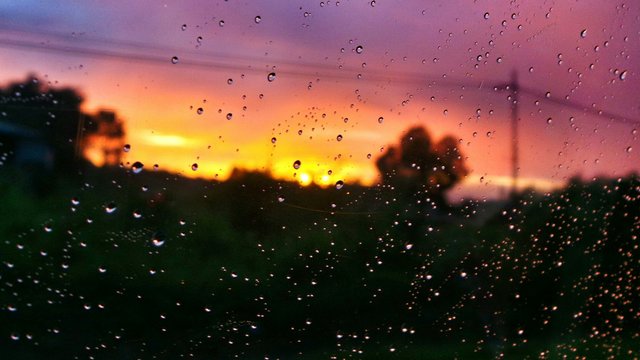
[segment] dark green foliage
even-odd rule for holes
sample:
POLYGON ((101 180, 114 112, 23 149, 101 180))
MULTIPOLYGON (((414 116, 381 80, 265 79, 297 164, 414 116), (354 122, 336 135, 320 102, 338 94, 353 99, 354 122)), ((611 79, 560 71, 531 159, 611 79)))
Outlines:
MULTIPOLYGON (((340 189, 301 188, 298 184, 272 180, 265 174, 238 171, 227 183, 191 180, 160 172, 132 173, 123 169, 91 169, 82 188, 66 177, 58 177, 59 189, 43 198, 34 198, 3 177, 0 259, 3 265, 0 303, 4 310, 15 306, 19 310, 0 312, 0 349, 14 357, 84 358, 176 358, 190 352, 197 358, 264 358, 322 358, 347 356, 354 347, 370 358, 396 357, 412 359, 428 352, 435 357, 490 358, 502 353, 516 357, 536 357, 545 350, 552 355, 577 354, 600 357, 611 346, 619 352, 630 348, 639 327, 635 305, 638 301, 637 252, 639 184, 636 177, 587 183, 575 182, 565 189, 549 194, 524 193, 486 224, 474 224, 464 208, 451 208, 448 216, 427 214, 419 226, 404 199, 386 203, 395 190, 351 185, 340 189), (588 339, 593 327, 609 335, 588 339), (21 341, 9 341, 10 334, 20 334, 21 341), (117 207, 110 215, 105 208, 117 207)), ((484 203, 465 205, 482 212, 484 203)))

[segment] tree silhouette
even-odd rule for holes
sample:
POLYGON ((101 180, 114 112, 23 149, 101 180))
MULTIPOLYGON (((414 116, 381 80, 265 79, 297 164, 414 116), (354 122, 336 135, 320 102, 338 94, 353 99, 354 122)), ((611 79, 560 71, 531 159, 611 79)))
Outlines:
POLYGON ((418 196, 425 195, 424 200, 429 199, 437 206, 447 206, 444 194, 466 176, 468 171, 461 153, 457 145, 457 141, 451 136, 447 136, 435 144, 425 127, 417 126, 411 128, 401 137, 399 145, 389 147, 383 155, 377 160, 376 164, 383 180, 383 184, 391 186, 404 193, 408 196, 418 196))
POLYGON ((113 111, 101 110, 97 114, 85 116, 82 127, 85 132, 79 144, 80 147, 85 154, 91 150, 95 150, 95 155, 104 165, 113 166, 117 166, 120 162, 123 150, 125 144, 123 123, 113 111))
POLYGON ((72 88, 57 88, 43 82, 33 75, 28 75, 24 81, 10 83, 5 87, 0 89, 0 122, 6 124, 17 126, 22 130, 28 132, 51 148, 54 156, 56 169, 64 171, 78 168, 84 161, 83 157, 85 148, 98 139, 102 139, 101 144, 107 164, 112 165, 119 163, 120 157, 120 150, 112 151, 114 144, 121 144, 124 140, 124 130, 122 122, 118 120, 114 113, 101 111, 94 115, 84 114, 81 109, 83 98, 77 90, 72 88))

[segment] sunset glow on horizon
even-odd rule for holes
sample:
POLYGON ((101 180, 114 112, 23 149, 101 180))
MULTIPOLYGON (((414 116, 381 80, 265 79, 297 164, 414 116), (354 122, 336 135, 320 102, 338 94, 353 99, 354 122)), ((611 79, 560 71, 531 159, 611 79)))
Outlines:
MULTIPOLYGON (((0 80, 4 85, 33 73, 53 87, 76 87, 87 98, 82 108, 92 113, 102 108, 113 109, 125 123, 126 141, 132 147, 122 158, 126 165, 137 161, 188 177, 225 180, 235 167, 267 172, 280 179, 331 186, 337 181, 370 185, 380 182, 375 160, 411 126, 423 125, 436 141, 447 135, 455 136, 472 172, 456 191, 471 197, 510 187, 511 146, 509 91, 499 90, 516 70, 523 90, 520 96, 520 187, 532 186, 547 192, 575 176, 621 176, 639 169, 637 78, 640 52, 637 45, 640 27, 637 21, 620 21, 638 14, 638 4, 605 7, 599 2, 554 5, 526 4, 503 6, 487 2, 463 6, 456 1, 435 5, 412 0, 397 6, 390 2, 328 3, 309 2, 304 5, 249 3, 230 8, 225 2, 196 1, 190 4, 142 2, 124 9, 112 0, 99 5, 81 5, 64 2, 57 6, 33 2, 38 11, 28 13, 10 5, 0 5, 5 20, 0 28, 0 80), (566 101, 622 115, 629 121, 616 121, 560 105, 566 101), (393 32, 377 25, 393 23, 393 32), (299 170, 292 167, 297 159, 303 164, 299 170), (64 16, 72 6, 75 16, 64 16)), ((95 149, 87 149, 87 157, 98 166, 103 162, 95 149)))

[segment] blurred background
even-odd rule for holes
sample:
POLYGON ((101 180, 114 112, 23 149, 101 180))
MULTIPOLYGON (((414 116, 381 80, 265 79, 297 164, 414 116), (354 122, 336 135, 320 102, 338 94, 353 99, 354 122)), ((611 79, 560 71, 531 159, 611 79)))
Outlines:
POLYGON ((463 1, 376 1, 269 2, 203 1, 169 2, 140 1, 125 6, 115 0, 96 3, 23 1, 0 4, 0 241, 0 353, 9 358, 171 359, 176 358, 320 359, 365 358, 638 358, 639 317, 638 238, 640 223, 638 68, 640 9, 633 3, 584 1, 574 3, 463 1))

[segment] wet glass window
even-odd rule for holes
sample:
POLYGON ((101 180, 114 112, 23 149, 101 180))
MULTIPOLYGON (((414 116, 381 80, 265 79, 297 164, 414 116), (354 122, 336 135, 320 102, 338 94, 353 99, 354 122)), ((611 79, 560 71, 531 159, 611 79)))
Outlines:
POLYGON ((640 143, 639 139, 640 5, 631 1, 348 1, 191 1, 83 2, 0 2, 0 357, 8 359, 424 359, 527 358, 531 359, 638 358, 640 338, 640 143))

